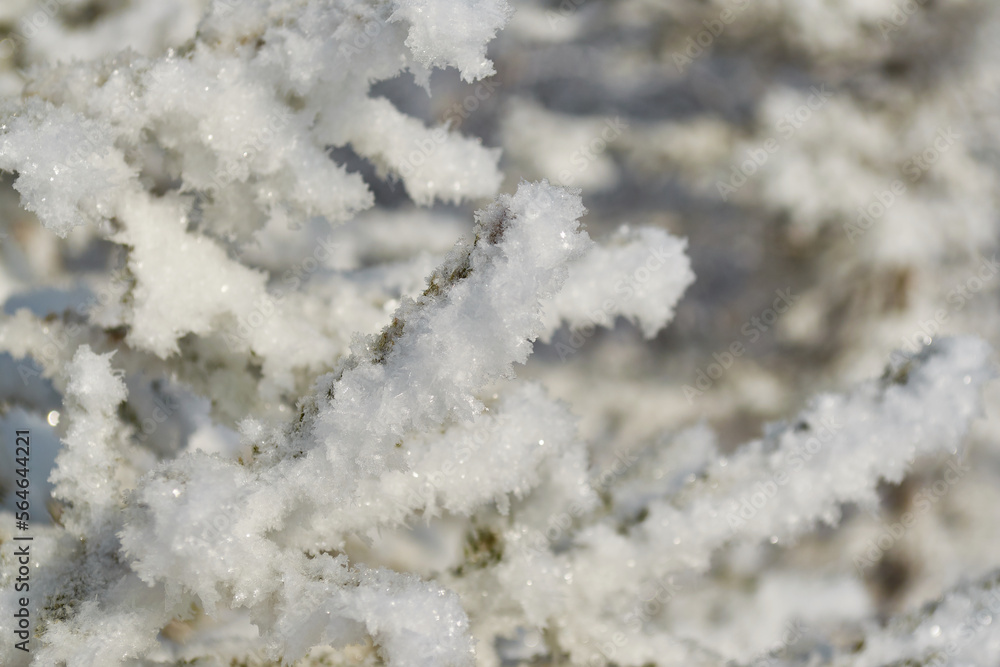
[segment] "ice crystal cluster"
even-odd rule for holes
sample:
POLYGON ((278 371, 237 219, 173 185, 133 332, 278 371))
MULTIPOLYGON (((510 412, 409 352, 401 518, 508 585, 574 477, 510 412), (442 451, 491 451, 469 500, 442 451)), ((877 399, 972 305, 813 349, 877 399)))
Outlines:
POLYGON ((0 530, 0 664, 7 666, 271 665, 506 666, 998 665, 1000 657, 1000 432, 992 346, 999 344, 1000 7, 989 0, 615 0, 4 0, 0 8, 0 530), (30 472, 17 473, 14 432, 31 432, 30 472), (30 529, 15 522, 22 489, 30 488, 30 529))

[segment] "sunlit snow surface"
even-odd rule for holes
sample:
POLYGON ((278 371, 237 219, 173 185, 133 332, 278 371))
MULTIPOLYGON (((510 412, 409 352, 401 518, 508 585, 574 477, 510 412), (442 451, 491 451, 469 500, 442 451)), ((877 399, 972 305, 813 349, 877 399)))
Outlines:
POLYGON ((992 665, 1000 661, 1000 453, 993 348, 1000 341, 997 197, 1000 147, 1000 8, 989 2, 738 0, 11 0, 0 5, 0 648, 0 665, 379 665, 431 667, 462 665, 992 665), (16 430, 31 431, 30 471, 18 473, 16 430), (30 652, 17 648, 18 612, 29 595, 30 652), (30 530, 15 525, 24 484, 30 489, 30 530), (27 576, 14 549, 32 535, 27 576))

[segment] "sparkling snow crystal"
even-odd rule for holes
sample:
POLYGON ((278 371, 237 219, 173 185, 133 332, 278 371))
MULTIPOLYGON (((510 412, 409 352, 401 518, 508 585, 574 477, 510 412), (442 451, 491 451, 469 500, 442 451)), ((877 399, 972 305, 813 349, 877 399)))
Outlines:
POLYGON ((0 666, 20 667, 199 666, 575 667, 993 665, 1000 663, 1000 435, 994 347, 1000 340, 998 51, 1000 8, 985 0, 944 3, 703 0, 10 0, 0 4, 0 666))

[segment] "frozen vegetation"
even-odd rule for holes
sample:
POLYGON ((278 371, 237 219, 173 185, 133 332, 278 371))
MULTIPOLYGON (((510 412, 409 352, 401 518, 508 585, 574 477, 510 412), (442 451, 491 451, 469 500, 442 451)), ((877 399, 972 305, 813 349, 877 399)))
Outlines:
POLYGON ((0 25, 0 665, 15 667, 354 665, 405 667, 572 665, 583 667, 998 665, 1000 659, 1000 400, 992 350, 1000 341, 1000 111, 1000 5, 979 0, 2 0, 0 25), (30 461, 19 462, 15 432, 30 431, 30 461))

